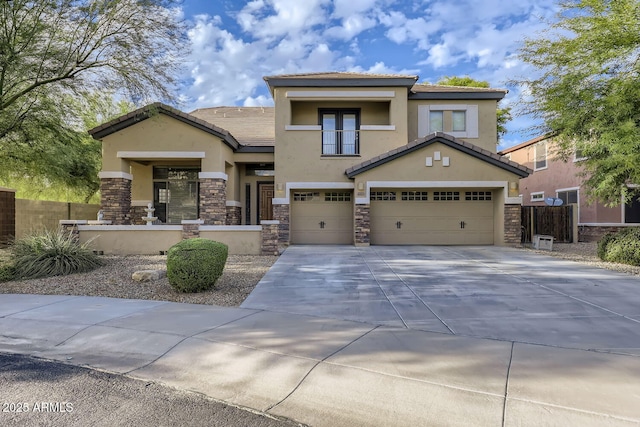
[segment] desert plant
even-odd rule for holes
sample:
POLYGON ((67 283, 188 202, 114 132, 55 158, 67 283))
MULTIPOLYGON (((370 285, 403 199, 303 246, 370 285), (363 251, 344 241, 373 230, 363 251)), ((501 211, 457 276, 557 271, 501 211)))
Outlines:
POLYGON ((31 235, 15 241, 12 245, 11 249, 15 271, 15 279, 27 279, 43 277, 57 276, 90 271, 102 265, 101 259, 88 248, 88 242, 84 244, 77 243, 71 234, 64 233, 61 229, 56 232, 47 231, 31 235))
POLYGON ((177 292, 197 292, 212 289, 223 272, 228 254, 228 246, 223 243, 201 238, 194 238, 181 241, 169 249, 167 256, 167 276, 170 284, 177 292))
POLYGON ((15 268, 13 264, 5 263, 7 264, 4 264, 0 265, 0 283, 9 281, 14 279, 15 275, 15 268))
POLYGON ((640 229, 631 227, 623 229, 616 233, 604 236, 598 243, 598 256, 605 261, 614 262, 638 266, 640 263, 640 229))

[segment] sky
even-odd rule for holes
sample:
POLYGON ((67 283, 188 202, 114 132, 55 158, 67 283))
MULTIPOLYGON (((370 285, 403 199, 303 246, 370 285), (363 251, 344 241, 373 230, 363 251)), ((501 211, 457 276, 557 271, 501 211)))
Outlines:
MULTIPOLYGON (((519 88, 507 85, 507 80, 525 76, 532 71, 516 57, 517 49, 524 37, 534 37, 545 29, 555 17, 557 2, 553 0, 254 0, 183 0, 181 12, 189 27, 191 52, 185 66, 184 86, 181 91, 184 111, 213 106, 272 106, 273 103, 262 76, 282 74, 331 71, 364 72, 419 75, 419 82, 435 83, 444 76, 469 76, 475 79, 488 81, 492 87, 509 89, 509 93, 500 105, 515 106, 522 94, 519 88)), ((499 148, 506 148, 536 136, 529 128, 536 123, 531 117, 517 116, 508 125, 508 133, 501 142, 499 148)))

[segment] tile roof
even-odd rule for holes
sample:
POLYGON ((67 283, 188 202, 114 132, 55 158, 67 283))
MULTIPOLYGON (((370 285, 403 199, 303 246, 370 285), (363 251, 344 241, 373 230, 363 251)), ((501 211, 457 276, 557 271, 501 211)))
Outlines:
POLYGON ((267 76, 264 77, 265 80, 282 78, 291 79, 361 79, 365 78, 378 79, 382 79, 386 78, 391 79, 403 78, 418 79, 417 75, 387 74, 355 73, 357 72, 316 72, 314 73, 288 74, 267 76))
POLYGON ((457 86, 439 85, 428 84, 422 83, 417 83, 412 87, 411 92, 417 93, 432 92, 468 92, 472 93, 479 92, 501 92, 505 94, 509 91, 505 89, 486 88, 478 87, 457 86))
POLYGON ((533 172, 532 170, 495 153, 488 151, 466 141, 455 138, 447 134, 441 132, 437 132, 413 141, 406 145, 397 148, 346 169, 345 174, 350 178, 412 152, 437 142, 443 143, 448 146, 461 151, 494 165, 523 177, 527 176, 533 172))
POLYGON ((197 109, 189 114, 228 131, 241 145, 260 146, 273 146, 275 143, 275 111, 274 107, 218 107, 197 109))
POLYGON ((542 141, 553 137, 555 135, 552 133, 547 133, 549 134, 542 135, 526 141, 511 147, 506 148, 499 152, 503 154, 507 154, 529 146, 542 141))

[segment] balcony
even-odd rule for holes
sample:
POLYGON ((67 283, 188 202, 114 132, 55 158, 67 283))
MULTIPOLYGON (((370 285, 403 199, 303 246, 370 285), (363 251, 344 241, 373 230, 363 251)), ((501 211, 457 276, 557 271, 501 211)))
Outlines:
POLYGON ((360 155, 359 138, 359 130, 322 130, 322 156, 341 155, 339 156, 360 155))

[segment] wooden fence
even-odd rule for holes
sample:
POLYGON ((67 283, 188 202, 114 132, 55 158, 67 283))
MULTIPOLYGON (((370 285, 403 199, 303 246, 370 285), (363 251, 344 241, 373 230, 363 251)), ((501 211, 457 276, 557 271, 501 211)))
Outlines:
POLYGON ((573 243, 574 238, 574 224, 573 205, 567 205, 563 206, 522 206, 521 214, 522 234, 522 243, 531 243, 533 235, 538 234, 549 235, 553 236, 555 242, 564 243, 573 243))

